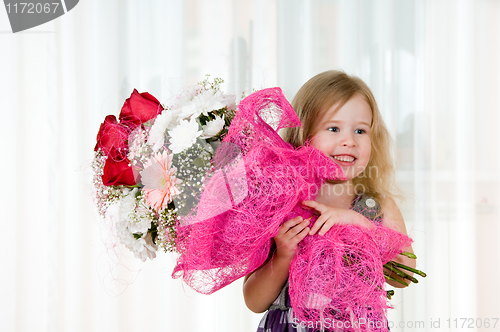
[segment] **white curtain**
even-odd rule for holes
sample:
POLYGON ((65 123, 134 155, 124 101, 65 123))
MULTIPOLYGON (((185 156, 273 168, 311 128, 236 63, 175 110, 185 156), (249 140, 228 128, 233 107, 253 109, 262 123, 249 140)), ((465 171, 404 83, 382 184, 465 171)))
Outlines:
POLYGON ((12 35, 6 14, 0 10, 1 80, 1 172, 4 185, 0 201, 2 212, 0 323, 3 331, 255 331, 260 317, 245 307, 239 281, 211 296, 198 295, 169 276, 176 256, 161 254, 153 261, 144 263, 131 260, 124 249, 106 247, 106 229, 96 216, 91 197, 91 163, 97 131, 106 114, 118 114, 122 104, 134 88, 149 92, 165 103, 184 85, 202 80, 205 74, 226 79, 225 91, 238 93, 279 85, 290 100, 303 83, 317 73, 330 69, 342 69, 365 80, 373 91, 395 142, 399 184, 407 195, 401 206, 418 258, 418 267, 429 274, 420 283, 395 292, 389 317, 395 331, 458 330, 464 326, 479 331, 499 330, 500 288, 497 281, 500 270, 500 194, 500 129, 500 2, 492 0, 336 0, 233 0, 109 1, 83 0, 71 11, 50 23, 12 35))

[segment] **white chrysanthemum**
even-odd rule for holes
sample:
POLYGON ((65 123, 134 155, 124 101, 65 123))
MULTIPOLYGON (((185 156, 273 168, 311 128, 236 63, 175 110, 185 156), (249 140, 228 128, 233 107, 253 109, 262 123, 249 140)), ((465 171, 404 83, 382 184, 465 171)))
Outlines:
POLYGON ((201 114, 208 115, 209 112, 227 107, 229 111, 236 108, 235 100, 237 96, 233 95, 224 95, 220 90, 216 91, 212 89, 204 90, 197 86, 198 89, 193 90, 182 99, 183 102, 178 101, 173 108, 177 110, 179 119, 191 119, 199 117, 201 114), (193 95, 190 99, 187 97, 193 95), (194 90, 196 93, 192 93, 194 90))
POLYGON ((149 211, 136 203, 136 194, 138 190, 136 187, 131 192, 120 201, 119 208, 119 223, 122 229, 127 229, 131 234, 136 233, 140 233, 145 234, 151 226, 151 220, 148 215, 149 211))
POLYGON ((181 120, 179 124, 173 129, 168 131, 170 138, 170 142, 169 149, 175 154, 179 153, 187 149, 193 145, 196 140, 202 133, 199 129, 198 123, 194 119, 188 120, 181 120))
POLYGON ((138 250, 134 252, 135 256, 145 262, 147 258, 151 259, 151 260, 155 258, 156 256, 156 252, 158 249, 157 245, 154 244, 150 233, 148 233, 137 241, 141 243, 141 248, 138 250))
POLYGON ((178 113, 178 118, 179 120, 198 117, 201 113, 197 108, 196 104, 192 103, 194 102, 189 102, 189 103, 183 106, 176 110, 178 113))
POLYGON ((213 137, 220 133, 220 132, 223 128, 225 124, 224 116, 220 117, 216 116, 215 119, 209 122, 205 125, 202 127, 203 131, 203 135, 200 137, 204 139, 208 138, 213 137))
POLYGON ((193 119, 199 117, 202 113, 206 115, 210 112, 214 110, 218 110, 226 106, 225 101, 225 96, 219 91, 215 92, 211 89, 209 90, 203 90, 193 97, 191 101, 185 104, 179 108, 179 119, 193 119))
POLYGON ((237 108, 236 101, 236 95, 232 94, 228 95, 225 95, 224 98, 224 102, 226 106, 228 111, 233 110, 237 108))
POLYGON ((196 117, 203 113, 203 114, 208 115, 208 112, 215 110, 223 109, 226 105, 225 96, 220 90, 214 93, 214 90, 205 90, 200 93, 193 98, 193 103, 196 105, 197 113, 196 117))
POLYGON ((173 110, 165 110, 159 115, 158 115, 149 133, 148 142, 149 145, 153 145, 153 152, 157 152, 164 143, 165 141, 165 131, 168 129, 172 129, 175 125, 177 121, 177 112, 173 110))
POLYGON ((186 88, 185 88, 172 105, 172 109, 177 109, 181 108, 192 100, 194 96, 196 96, 198 93, 202 88, 202 86, 198 85, 194 85, 186 88))
POLYGON ((136 215, 134 219, 130 224, 128 228, 131 233, 140 234, 144 234, 148 232, 148 231, 151 227, 151 220, 146 213, 149 211, 142 211, 142 214, 140 211, 136 210, 137 215, 136 215))
POLYGON ((127 249, 134 253, 135 257, 140 258, 144 262, 148 258, 152 259, 156 257, 157 246, 153 243, 152 238, 150 233, 144 233, 141 238, 137 239, 133 235, 128 228, 124 227, 123 223, 117 223, 117 235, 121 243, 126 246, 127 249))
POLYGON ((135 199, 138 189, 134 188, 130 193, 121 199, 119 206, 119 222, 125 224, 129 223, 130 216, 133 212, 135 208, 136 204, 136 199, 135 199))
POLYGON ((151 219, 148 218, 147 213, 148 213, 147 209, 137 209, 135 196, 137 189, 135 188, 130 194, 125 197, 119 202, 117 211, 118 219, 116 223, 116 234, 122 244, 128 249, 134 253, 135 257, 139 258, 144 261, 148 258, 152 259, 156 257, 157 246, 153 243, 151 235, 148 230, 151 226, 151 219), (138 240, 133 234, 143 234, 138 240))

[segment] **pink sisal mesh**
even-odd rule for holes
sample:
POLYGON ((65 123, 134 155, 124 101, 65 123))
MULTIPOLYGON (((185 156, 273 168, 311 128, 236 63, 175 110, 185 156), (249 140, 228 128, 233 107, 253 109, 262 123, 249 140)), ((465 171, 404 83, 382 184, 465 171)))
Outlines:
MULTIPOLYGON (((306 146, 296 149, 282 140, 276 131, 282 128, 301 125, 299 119, 279 88, 260 90, 247 97, 241 102, 228 134, 215 153, 213 171, 206 177, 197 210, 181 218, 177 226, 177 249, 180 255, 172 275, 175 279, 181 277, 187 284, 200 293, 209 294, 252 272, 262 265, 269 255, 271 240, 277 233, 282 222, 299 215, 305 218, 313 217, 313 212, 300 206, 301 201, 314 199, 322 183, 327 179, 344 179, 342 170, 334 161, 312 146, 306 146)), ((383 290, 384 278, 382 272, 382 263, 391 259, 405 247, 409 239, 387 228, 379 227, 369 230, 350 225, 333 227, 324 237, 308 236, 303 240, 290 268, 290 295, 295 312, 299 318, 320 321, 326 318, 337 319, 340 311, 359 318, 367 315, 367 308, 383 309, 387 307, 383 290)))
POLYGON ((291 303, 297 317, 302 321, 314 321, 322 322, 341 321, 343 326, 352 325, 352 322, 367 323, 344 331, 351 331, 370 330, 367 321, 384 323, 385 319, 385 312, 388 307, 384 288, 385 282, 382 265, 392 259, 411 242, 409 238, 397 232, 382 226, 376 226, 372 231, 364 227, 353 225, 335 225, 323 236, 316 235, 306 237, 302 242, 290 267, 289 280, 290 286, 289 290, 291 303))

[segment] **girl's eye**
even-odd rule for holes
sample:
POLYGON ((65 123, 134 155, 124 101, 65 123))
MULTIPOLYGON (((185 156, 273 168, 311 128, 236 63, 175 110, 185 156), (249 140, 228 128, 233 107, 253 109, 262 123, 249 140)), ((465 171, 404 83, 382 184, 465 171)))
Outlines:
POLYGON ((365 133, 365 130, 361 129, 356 129, 355 132, 357 134, 361 134, 365 133))
POLYGON ((339 132, 339 128, 337 127, 331 127, 327 129, 330 131, 333 132, 339 132))

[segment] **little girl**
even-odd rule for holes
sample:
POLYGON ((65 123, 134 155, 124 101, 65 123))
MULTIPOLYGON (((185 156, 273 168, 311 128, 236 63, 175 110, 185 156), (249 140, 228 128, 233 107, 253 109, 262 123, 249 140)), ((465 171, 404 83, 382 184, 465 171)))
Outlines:
MULTIPOLYGON (((301 127, 285 129, 284 140, 296 147, 303 145, 306 141, 329 157, 342 167, 346 180, 342 181, 328 181, 322 185, 314 201, 303 201, 303 205, 316 211, 319 217, 313 224, 299 216, 283 223, 280 227, 267 261, 258 269, 245 277, 243 291, 246 304, 249 309, 257 313, 266 312, 259 325, 257 332, 316 331, 298 321, 293 313, 288 292, 288 279, 290 265, 300 242, 307 236, 317 234, 324 235, 336 224, 356 224, 370 229, 376 223, 381 223, 403 234, 407 234, 403 218, 394 200, 394 169, 390 149, 391 140, 372 93, 363 81, 339 71, 328 71, 315 76, 302 86, 291 103, 302 123, 301 127)), ((415 267, 415 260, 399 254, 395 261, 411 267, 415 267)), ((388 281, 393 287, 402 287, 400 283, 388 281)), ((404 251, 413 252, 411 246, 404 251)), ((390 275, 394 278, 401 279, 396 275, 390 275)), ((339 332, 343 329, 331 329, 339 332)))

